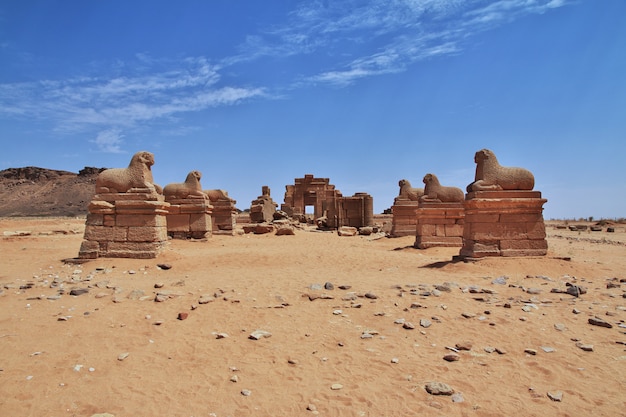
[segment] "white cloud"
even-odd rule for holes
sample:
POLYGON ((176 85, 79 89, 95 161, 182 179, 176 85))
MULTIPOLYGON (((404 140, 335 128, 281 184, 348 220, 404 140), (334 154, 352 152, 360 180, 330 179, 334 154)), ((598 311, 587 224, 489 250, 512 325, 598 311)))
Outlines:
POLYGON ((103 151, 120 152, 122 145, 122 130, 145 125, 160 119, 171 120, 178 114, 201 111, 218 106, 234 105, 251 98, 276 96, 263 87, 248 87, 222 81, 222 74, 228 66, 238 65, 236 73, 255 70, 252 61, 268 56, 284 60, 299 59, 299 55, 315 55, 318 65, 310 65, 307 73, 286 73, 285 84, 293 89, 308 84, 325 84, 344 86, 368 77, 405 71, 410 65, 425 59, 459 53, 471 35, 530 13, 540 13, 569 4, 569 0, 506 0, 484 1, 454 0, 348 0, 340 2, 304 2, 287 16, 287 23, 258 33, 250 33, 237 55, 222 57, 218 64, 203 56, 185 58, 173 61, 137 52, 135 62, 112 61, 108 73, 98 63, 99 76, 81 77, 25 83, 0 84, 0 116, 48 121, 56 131, 82 133, 98 129, 102 132, 94 141, 103 151))
POLYGON ((98 133, 96 138, 92 142, 96 144, 99 150, 103 152, 114 153, 122 153, 121 145, 123 136, 119 130, 115 129, 108 129, 110 130, 105 130, 98 133))

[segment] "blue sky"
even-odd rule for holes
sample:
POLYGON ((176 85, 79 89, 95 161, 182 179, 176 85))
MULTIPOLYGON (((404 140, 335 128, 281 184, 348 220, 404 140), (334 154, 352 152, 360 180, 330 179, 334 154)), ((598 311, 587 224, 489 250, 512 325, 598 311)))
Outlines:
POLYGON ((481 148, 493 149, 502 165, 525 167, 535 173, 536 187, 548 201, 544 207, 544 218, 626 218, 626 0, 520 0, 242 1, 48 1, 4 0, 0 4, 0 168, 35 166, 76 172, 86 166, 123 168, 137 150, 149 150, 155 154, 154 178, 161 185, 183 181, 190 170, 201 170, 203 188, 225 188, 243 210, 269 185, 275 202, 282 204, 286 185, 307 174, 328 178, 346 197, 362 191, 373 195, 376 213, 392 205, 402 177, 421 187, 424 174, 435 173, 443 184, 463 188, 474 180, 474 153, 481 148))

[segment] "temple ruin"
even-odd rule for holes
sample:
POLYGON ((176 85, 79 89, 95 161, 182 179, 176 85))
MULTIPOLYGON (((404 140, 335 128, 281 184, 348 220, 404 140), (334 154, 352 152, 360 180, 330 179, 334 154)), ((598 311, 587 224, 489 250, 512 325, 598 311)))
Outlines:
POLYGON ((307 207, 312 207, 314 220, 324 218, 324 222, 328 228, 338 228, 344 226, 358 227, 373 226, 373 199, 368 193, 357 193, 350 197, 343 197, 340 191, 336 189, 334 185, 330 184, 328 178, 315 178, 312 174, 307 174, 302 178, 296 178, 293 185, 287 185, 283 203, 280 208, 291 217, 307 217, 307 207))

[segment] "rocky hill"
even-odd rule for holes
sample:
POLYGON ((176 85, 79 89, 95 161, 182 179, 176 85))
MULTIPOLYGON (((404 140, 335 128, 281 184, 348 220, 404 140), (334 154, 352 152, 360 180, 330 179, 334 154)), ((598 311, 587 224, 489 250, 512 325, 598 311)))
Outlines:
POLYGON ((100 168, 86 167, 77 174, 72 172, 33 167, 24 167, 22 168, 11 168, 0 171, 0 217, 41 216, 81 216, 87 214, 87 207, 95 192, 95 180, 98 173, 106 168, 100 168))

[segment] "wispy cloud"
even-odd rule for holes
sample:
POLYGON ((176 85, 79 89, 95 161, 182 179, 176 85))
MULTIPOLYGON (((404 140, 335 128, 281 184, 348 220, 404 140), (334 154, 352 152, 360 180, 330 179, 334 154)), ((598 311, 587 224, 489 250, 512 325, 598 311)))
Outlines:
POLYGON ((377 1, 348 0, 341 2, 305 2, 290 14, 288 23, 280 27, 275 27, 249 38, 242 48, 243 53, 237 59, 256 59, 264 56, 283 57, 304 54, 318 54, 324 63, 330 55, 332 68, 317 71, 299 79, 296 85, 300 86, 307 81, 314 84, 325 83, 344 86, 366 77, 401 72, 415 62, 433 57, 455 54, 463 49, 463 43, 474 34, 531 13, 542 13, 568 4, 570 0, 499 0, 495 1, 467 0, 381 0, 377 1))
POLYGON ((23 83, 0 84, 0 113, 6 116, 52 121, 54 130, 67 133, 78 133, 96 129, 102 129, 93 142, 103 152, 120 152, 122 142, 122 129, 127 129, 159 119, 168 118, 181 113, 201 111, 213 107, 236 104, 244 100, 265 95, 264 89, 259 87, 237 87, 220 85, 219 67, 211 64, 203 57, 188 58, 178 62, 158 63, 168 68, 155 70, 156 64, 143 57, 140 65, 126 74, 113 77, 83 77, 23 83))
POLYGON ((303 2, 287 16, 285 24, 249 34, 237 53, 224 57, 190 57, 174 61, 138 52, 134 62, 112 61, 106 70, 98 69, 97 75, 21 83, 0 84, 0 116, 49 121, 56 131, 73 133, 100 132, 92 141, 103 152, 122 152, 125 130, 147 125, 158 120, 173 120, 180 114, 202 111, 214 107, 234 105, 253 98, 278 96, 260 80, 258 86, 238 85, 236 77, 224 82, 222 75, 231 66, 237 65, 237 73, 256 70, 252 62, 267 57, 282 60, 298 60, 304 56, 318 58, 303 73, 300 65, 284 65, 299 69, 287 74, 278 89, 291 89, 309 85, 327 84, 342 87, 365 78, 401 72, 417 62, 430 58, 460 53, 471 35, 531 13, 539 14, 568 4, 569 0, 348 0, 340 2, 303 2))
POLYGON ((92 141, 98 146, 98 149, 104 152, 113 153, 122 153, 121 145, 123 136, 119 130, 115 129, 108 129, 110 130, 105 130, 98 133, 96 138, 92 141))

